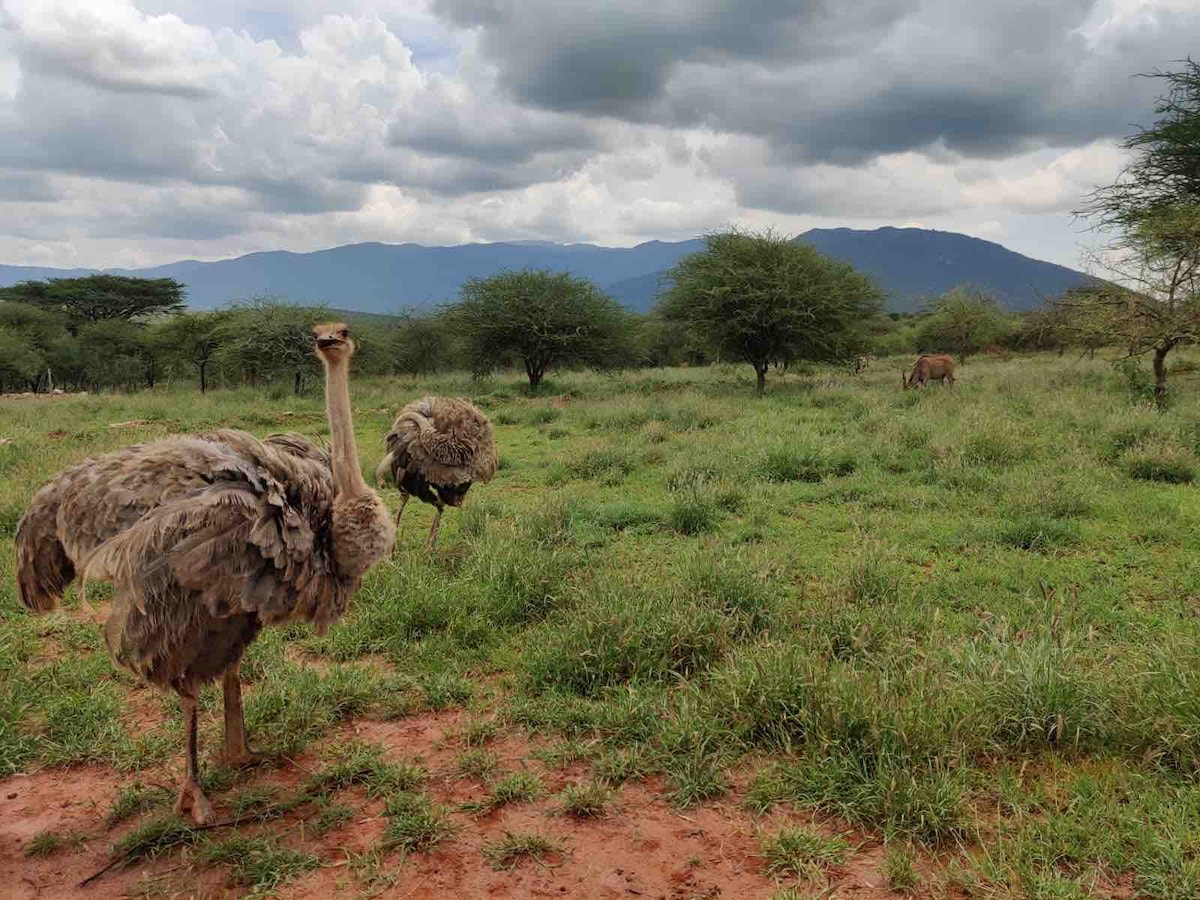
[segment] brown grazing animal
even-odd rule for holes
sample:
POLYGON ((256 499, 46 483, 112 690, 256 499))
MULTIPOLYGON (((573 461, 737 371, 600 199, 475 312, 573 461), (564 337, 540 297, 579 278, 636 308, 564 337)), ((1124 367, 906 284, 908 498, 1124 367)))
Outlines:
POLYGON ((226 762, 237 766, 256 760, 246 741, 239 674, 240 657, 264 625, 305 618, 322 630, 341 616, 368 568, 391 552, 395 533, 385 505, 365 484, 359 465, 349 400, 348 369, 355 346, 344 324, 315 326, 315 348, 325 367, 327 412, 331 431, 331 455, 296 434, 262 440, 235 430, 173 437, 88 460, 63 472, 36 494, 19 525, 16 539, 18 583, 23 604, 32 611, 50 611, 76 573, 83 579, 111 579, 116 587, 113 606, 103 630, 113 661, 152 684, 175 691, 181 698, 185 719, 186 775, 175 809, 201 825, 212 820, 213 811, 199 784, 196 701, 200 685, 223 676, 226 762))
POLYGON ((953 386, 955 379, 955 363, 952 356, 945 354, 923 355, 917 359, 910 373, 906 377, 902 372, 902 384, 904 389, 913 388, 924 388, 929 381, 934 380, 953 386))
POLYGON ((385 438, 386 453, 376 469, 377 483, 393 483, 402 495, 395 521, 397 528, 403 511, 410 497, 415 496, 436 508, 426 547, 432 550, 438 534, 441 514, 445 506, 462 507, 467 492, 473 483, 491 481, 497 469, 498 461, 492 426, 487 416, 466 400, 437 397, 426 397, 405 405, 385 438))

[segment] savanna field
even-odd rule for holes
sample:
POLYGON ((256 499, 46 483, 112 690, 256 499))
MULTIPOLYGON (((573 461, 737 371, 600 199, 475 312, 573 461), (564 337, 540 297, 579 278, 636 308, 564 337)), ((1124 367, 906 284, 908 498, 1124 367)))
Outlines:
POLYGON ((320 392, 161 390, 130 395, 0 400, 0 894, 19 897, 112 896, 787 898, 840 896, 1193 898, 1200 895, 1200 435, 1200 379, 1193 355, 1176 357, 1171 409, 1154 413, 1140 378, 1072 355, 968 359, 954 388, 901 392, 899 359, 877 361, 862 376, 824 368, 769 375, 767 396, 756 400, 749 366, 556 375, 532 398, 518 378, 365 379, 351 384, 363 468, 371 476, 396 409, 425 393, 468 396, 493 418, 502 462, 495 482, 473 488, 465 511, 447 510, 435 552, 423 550, 432 507, 408 504, 396 559, 372 569, 348 616, 322 637, 303 625, 265 630, 243 662, 250 740, 275 761, 236 773, 216 765, 221 731, 219 690, 204 693, 201 758, 220 828, 194 829, 170 815, 182 761, 179 704, 113 669, 99 631, 110 588, 89 584, 86 606, 73 586, 61 611, 35 620, 16 600, 12 536, 25 505, 41 482, 82 457, 168 434, 217 427, 326 434, 320 392), (85 889, 76 885, 112 861, 118 864, 85 889))

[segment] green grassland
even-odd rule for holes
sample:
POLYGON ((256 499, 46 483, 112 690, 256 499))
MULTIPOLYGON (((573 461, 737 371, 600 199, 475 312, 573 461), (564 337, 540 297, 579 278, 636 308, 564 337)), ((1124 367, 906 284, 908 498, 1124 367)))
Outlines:
MULTIPOLYGON (((396 408, 424 392, 470 396, 494 418, 502 463, 495 482, 473 489, 465 512, 447 511, 437 551, 422 551, 431 509, 409 504, 397 559, 373 569, 346 619, 321 638, 303 625, 265 631, 243 664, 250 733, 261 749, 296 752, 348 717, 386 719, 457 704, 481 713, 479 746, 462 756, 463 777, 489 769, 484 731, 533 729, 593 768, 595 786, 560 803, 572 814, 600 813, 613 786, 655 773, 682 807, 728 793, 756 813, 793 803, 885 837, 897 885, 913 878, 912 859, 936 860, 943 884, 979 895, 1073 898, 1111 890, 1164 899, 1200 896, 1200 609, 1200 381, 1180 357, 1170 412, 1149 410, 1141 386, 1102 361, 1048 356, 967 362, 954 389, 901 392, 898 360, 881 360, 860 377, 827 368, 772 377, 767 397, 756 401, 749 367, 559 375, 532 399, 514 378, 377 379, 353 384, 357 430, 368 474, 396 408)), ((0 778, 41 767, 99 762, 136 775, 178 754, 179 722, 173 698, 162 698, 161 726, 133 728, 130 679, 111 668, 96 627, 64 614, 33 620, 19 607, 13 582, 12 534, 26 502, 42 481, 82 457, 173 432, 222 427, 325 433, 321 396, 242 390, 201 395, 173 388, 148 393, 0 403, 0 508, 0 778)), ((415 791, 420 776, 367 760, 325 774, 393 792, 391 846, 417 847, 444 834, 445 822, 415 791)), ((799 832, 769 847, 778 871, 804 871, 844 852, 799 832)), ((317 862, 266 843, 251 855, 214 843, 208 856, 302 871, 317 862)), ((539 785, 496 782, 490 803, 538 793, 539 785)), ((128 816, 153 802, 130 788, 128 816)), ((347 810, 328 803, 321 814, 344 819, 347 810)))

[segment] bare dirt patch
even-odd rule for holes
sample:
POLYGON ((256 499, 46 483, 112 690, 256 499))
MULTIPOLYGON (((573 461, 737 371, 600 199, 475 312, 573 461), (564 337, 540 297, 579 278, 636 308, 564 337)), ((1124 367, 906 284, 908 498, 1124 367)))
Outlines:
MULTIPOLYGON (((670 806, 658 781, 627 785, 613 794, 606 816, 581 819, 562 813, 558 795, 567 785, 588 779, 586 763, 549 769, 531 754, 545 742, 527 736, 502 733, 486 743, 504 774, 523 769, 540 775, 544 789, 537 801, 507 805, 486 813, 468 807, 489 795, 486 781, 457 771, 472 716, 459 709, 388 722, 361 720, 347 724, 300 756, 243 773, 233 789, 212 795, 219 819, 231 817, 233 797, 242 790, 266 788, 286 795, 299 789, 333 746, 352 738, 383 746, 391 759, 419 762, 431 775, 425 789, 434 802, 449 808, 454 834, 429 852, 386 853, 364 866, 384 831, 383 801, 352 787, 337 798, 354 812, 342 825, 318 835, 303 810, 240 831, 275 835, 281 844, 318 855, 322 867, 280 887, 277 896, 312 900, 345 894, 405 898, 653 898, 657 900, 699 900, 703 898, 769 898, 781 885, 765 874, 757 835, 796 820, 812 825, 812 818, 785 813, 758 820, 730 800, 681 811, 670 806), (562 849, 542 860, 522 859, 510 869, 495 869, 482 851, 508 834, 541 834, 562 849)), ((193 850, 183 849, 109 873, 86 889, 77 883, 108 863, 111 844, 151 814, 106 831, 103 818, 120 790, 134 779, 106 767, 91 766, 13 777, 0 784, 0 882, 16 900, 122 896, 156 890, 167 896, 242 896, 248 890, 227 883, 224 869, 198 866, 193 850), (47 856, 26 857, 31 840, 49 830, 69 838, 47 856)), ((828 883, 806 884, 815 895, 870 898, 889 895, 881 871, 882 847, 864 834, 846 834, 855 850, 844 865, 827 873, 828 883)), ((165 769, 139 776, 144 783, 174 786, 178 760, 165 769)), ((234 833, 231 827, 212 833, 215 838, 234 833)))

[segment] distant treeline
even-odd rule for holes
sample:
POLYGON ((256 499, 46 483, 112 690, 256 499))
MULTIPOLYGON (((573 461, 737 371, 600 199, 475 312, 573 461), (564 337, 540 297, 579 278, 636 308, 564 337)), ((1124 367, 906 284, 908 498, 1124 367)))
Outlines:
MULTIPOLYGON (((131 390, 186 380, 200 388, 281 383, 298 393, 315 382, 318 371, 311 349, 310 325, 338 314, 323 308, 296 307, 272 298, 259 298, 210 312, 187 312, 184 286, 171 279, 151 280, 97 274, 84 278, 28 282, 0 290, 0 390, 131 390)), ((524 367, 534 387, 548 369, 578 367, 623 368, 705 364, 722 359, 722 348, 678 317, 629 313, 589 282, 566 275, 543 272, 513 272, 467 284, 459 301, 432 312, 350 319, 359 348, 354 370, 361 375, 423 375, 449 370, 466 370, 481 374, 506 366, 524 367)), ((1060 348, 1067 341, 1052 309, 1011 315, 987 296, 957 290, 930 302, 926 313, 911 315, 872 314, 865 322, 863 340, 844 354, 850 363, 853 349, 884 355, 938 350, 967 355, 990 346, 1032 350, 1060 348)))

